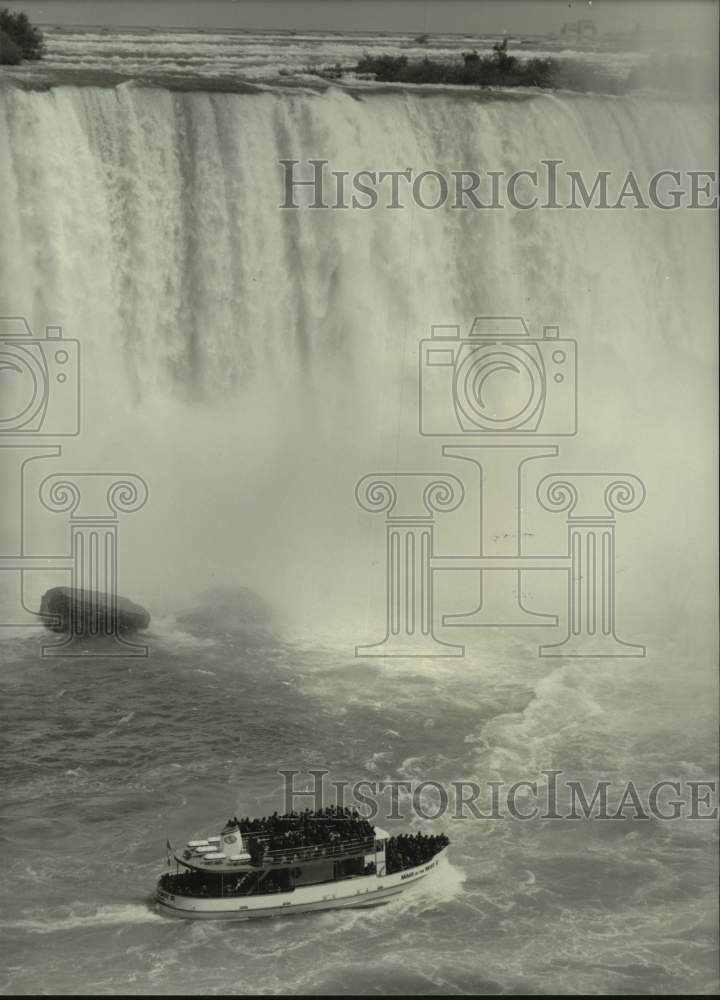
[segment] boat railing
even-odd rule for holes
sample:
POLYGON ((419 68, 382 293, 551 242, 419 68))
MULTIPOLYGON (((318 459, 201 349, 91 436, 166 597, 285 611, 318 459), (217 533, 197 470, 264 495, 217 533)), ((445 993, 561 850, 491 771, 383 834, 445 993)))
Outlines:
MULTIPOLYGON (((260 873, 254 873, 236 880, 232 875, 222 876, 214 882, 199 879, 193 875, 175 875, 166 872, 159 880, 159 887, 168 893, 195 898, 229 898, 290 892, 296 888, 292 879, 289 885, 279 885, 270 876, 269 880, 260 873)), ((375 864, 364 867, 363 872, 357 872, 344 875, 335 875, 331 882, 345 881, 362 876, 376 875, 375 864)))
POLYGON ((323 844, 316 844, 304 846, 291 846, 274 849, 266 848, 262 855, 262 862, 275 864, 288 863, 296 861, 341 857, 350 854, 375 854, 375 842, 373 838, 362 840, 341 840, 323 844))
POLYGON ((227 885, 220 885, 212 892, 209 887, 200 885, 167 882, 160 885, 163 890, 173 895, 179 895, 194 898, 229 898, 272 894, 285 891, 292 891, 276 886, 265 886, 254 884, 252 886, 235 888, 227 885))

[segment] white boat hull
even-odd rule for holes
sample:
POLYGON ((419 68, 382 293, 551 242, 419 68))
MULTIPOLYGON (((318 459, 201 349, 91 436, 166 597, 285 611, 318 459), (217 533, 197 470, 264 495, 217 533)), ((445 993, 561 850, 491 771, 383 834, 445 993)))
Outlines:
POLYGON ((292 914, 339 908, 362 908, 380 905, 388 902, 410 885, 414 884, 445 862, 445 849, 421 866, 383 876, 371 875, 332 882, 299 887, 292 891, 260 895, 208 898, 174 895, 158 887, 155 898, 160 913, 191 919, 229 919, 244 920, 260 917, 285 916, 292 914))

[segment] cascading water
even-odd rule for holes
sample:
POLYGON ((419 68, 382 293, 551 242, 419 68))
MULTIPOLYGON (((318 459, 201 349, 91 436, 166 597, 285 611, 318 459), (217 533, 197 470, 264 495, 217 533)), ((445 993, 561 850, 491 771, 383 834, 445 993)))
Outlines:
MULTIPOLYGON (((350 915, 279 925, 283 940, 249 928, 234 936, 209 927, 172 940, 143 906, 167 829, 206 834, 208 816, 272 811, 279 767, 333 766, 338 777, 533 778, 540 767, 562 767, 574 777, 705 778, 712 767, 712 541, 695 527, 711 523, 710 423, 716 360, 712 305, 717 233, 713 213, 700 211, 532 209, 284 210, 281 159, 327 159, 331 170, 531 171, 550 158, 586 176, 714 169, 711 110, 664 98, 542 94, 506 96, 290 90, 248 94, 180 92, 126 85, 0 91, 0 315, 26 315, 37 335, 51 323, 82 343, 82 434, 65 440, 63 455, 27 472, 28 544, 38 546, 50 515, 32 510, 33 491, 47 471, 129 471, 147 479, 151 501, 121 523, 120 590, 151 608, 156 630, 148 664, 40 662, 31 639, 8 655, 6 726, 22 761, 7 771, 8 834, 18 846, 4 921, 16 944, 12 986, 20 991, 126 988, 127 954, 133 954, 134 988, 202 991, 234 989, 321 992, 405 992, 704 992, 715 962, 697 950, 692 972, 680 954, 708 943, 709 849, 705 824, 449 824, 456 874, 429 896, 366 920, 350 915), (363 661, 352 658, 353 645, 382 638, 385 570, 382 520, 359 511, 352 496, 356 481, 370 471, 462 470, 417 432, 418 343, 436 323, 468 325, 475 315, 524 315, 535 338, 548 323, 579 342, 579 434, 561 441, 561 456, 536 474, 559 470, 635 473, 648 487, 645 506, 618 525, 617 609, 624 638, 648 644, 646 661, 538 661, 536 636, 492 630, 461 636, 469 650, 464 661, 363 661), (305 646, 250 645, 231 630, 189 635, 166 620, 208 585, 228 580, 259 589, 306 637, 305 646), (106 924, 119 926, 109 954, 106 924), (279 953, 295 956, 287 973, 279 953)), ((477 520, 471 513, 459 526, 437 529, 442 551, 475 551, 477 520)), ((29 599, 60 579, 40 571, 27 581, 29 599)), ((55 551, 65 545, 64 525, 53 522, 55 551)), ((10 509, 18 486, 6 479, 2 491, 10 509)), ((546 530, 528 511, 530 531, 546 530)))
POLYGON ((535 95, 506 100, 410 95, 285 94, 233 95, 171 92, 128 87, 60 89, 44 93, 4 90, 0 96, 1 294, 3 313, 26 315, 35 329, 57 322, 83 345, 84 422, 80 439, 66 446, 64 461, 91 467, 120 466, 143 473, 152 487, 152 507, 126 531, 124 563, 127 585, 154 600, 205 584, 211 573, 239 574, 292 604, 315 593, 327 619, 329 596, 355 602, 367 591, 365 520, 355 517, 352 485, 366 471, 433 460, 438 450, 417 441, 416 345, 434 323, 469 323, 475 313, 525 315, 535 337, 546 322, 579 341, 581 433, 562 447, 569 466, 636 469, 649 485, 646 557, 659 571, 667 559, 703 559, 683 532, 657 539, 659 527, 706 507, 702 489, 687 490, 707 469, 669 469, 668 454, 694 456, 683 442, 703 442, 712 383, 711 302, 714 227, 708 212, 645 210, 424 210, 283 210, 282 158, 296 158, 307 176, 309 159, 326 158, 332 170, 529 170, 554 157, 591 180, 599 169, 648 178, 661 169, 707 169, 712 160, 710 111, 649 99, 535 95), (364 536, 353 546, 347 531, 364 536))

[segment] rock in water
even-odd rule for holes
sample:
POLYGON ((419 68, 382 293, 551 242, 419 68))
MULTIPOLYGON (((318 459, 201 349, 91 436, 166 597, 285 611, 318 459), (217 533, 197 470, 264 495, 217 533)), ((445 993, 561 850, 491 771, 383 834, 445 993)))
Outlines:
MULTIPOLYGON (((56 632, 70 632, 73 621, 75 634, 86 636, 95 636, 113 633, 112 612, 112 595, 101 592, 96 592, 68 587, 56 587, 47 591, 42 598, 39 614, 57 616, 58 622, 45 622, 46 627, 56 632)), ((118 595, 115 600, 117 626, 115 631, 126 633, 133 632, 147 628, 150 622, 150 615, 142 606, 118 595)))
POLYGON ((201 597, 197 606, 180 612, 176 617, 179 624, 201 634, 236 632, 244 633, 270 630, 274 623, 274 617, 272 609, 262 597, 248 587, 215 587, 205 592, 201 597))

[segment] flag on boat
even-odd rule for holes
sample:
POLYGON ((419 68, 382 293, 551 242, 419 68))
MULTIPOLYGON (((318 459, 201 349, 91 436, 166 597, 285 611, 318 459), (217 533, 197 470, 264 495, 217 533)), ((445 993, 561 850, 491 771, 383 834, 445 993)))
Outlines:
POLYGON ((171 843, 168 838, 166 841, 167 861, 168 867, 172 866, 174 850, 171 843))

